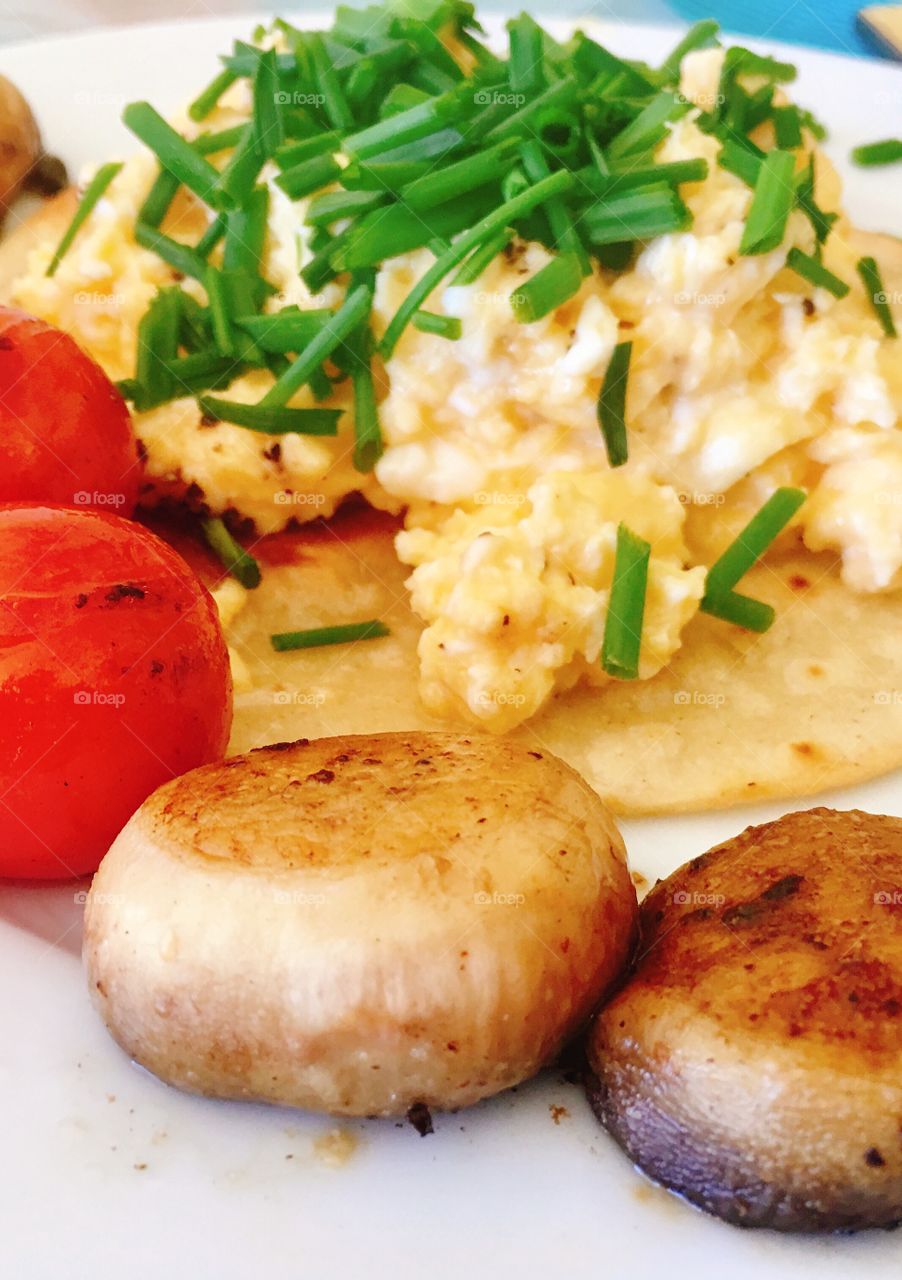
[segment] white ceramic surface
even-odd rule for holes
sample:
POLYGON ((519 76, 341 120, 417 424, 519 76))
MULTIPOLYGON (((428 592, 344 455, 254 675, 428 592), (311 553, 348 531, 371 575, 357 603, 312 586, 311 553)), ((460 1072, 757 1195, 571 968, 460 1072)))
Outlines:
MULTIPOLYGON (((475 1277, 570 1280, 666 1276, 699 1280, 896 1278, 902 1259, 902 1237, 888 1233, 809 1241, 734 1230, 706 1218, 643 1181, 595 1122, 579 1090, 554 1073, 467 1113, 436 1118, 436 1134, 422 1140, 411 1128, 382 1121, 344 1124, 358 1144, 344 1164, 330 1164, 321 1139, 337 1126, 323 1117, 191 1099, 168 1089, 131 1064, 109 1039, 87 1002, 79 958, 83 887, 0 887, 0 1276, 18 1280, 213 1280, 332 1280, 475 1277)), ((177 107, 216 71, 216 54, 255 25, 250 18, 128 29, 0 48, 0 70, 14 78, 37 109, 48 145, 73 166, 127 152, 133 144, 117 119, 126 101, 145 96, 163 110, 177 107)), ((815 108, 831 127, 830 153, 850 178, 845 159, 852 144, 896 132, 902 97, 902 69, 800 50, 783 51, 801 67, 796 98, 815 108)), ((791 802, 707 815, 625 823, 633 866, 652 880, 719 840, 795 806, 791 802)), ((861 225, 902 232, 902 166, 854 174, 846 203, 861 225)), ((675 42, 676 33, 655 28, 601 25, 602 34, 620 53, 657 59, 675 42)), ((896 777, 822 798, 825 803, 902 814, 902 780, 896 777)))

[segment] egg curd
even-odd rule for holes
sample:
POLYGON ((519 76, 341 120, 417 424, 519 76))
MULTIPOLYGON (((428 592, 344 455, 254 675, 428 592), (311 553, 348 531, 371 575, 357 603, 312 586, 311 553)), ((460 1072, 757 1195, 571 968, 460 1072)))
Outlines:
MULTIPOLYGON (((706 568, 779 483, 804 487, 810 494, 793 525, 810 550, 835 552, 848 588, 866 593, 899 587, 902 567, 902 369, 855 274, 856 257, 841 220, 824 247, 823 264, 854 287, 840 300, 786 268, 787 249, 816 250, 813 226, 801 211, 791 213, 783 243, 770 253, 741 257, 739 247, 752 196, 750 186, 717 164, 721 143, 699 127, 698 109, 671 124, 656 154, 657 163, 704 157, 709 177, 680 188, 694 224, 649 242, 620 276, 596 266, 575 297, 534 324, 517 323, 509 296, 551 256, 540 244, 514 241, 472 285, 441 285, 425 304, 430 311, 461 319, 463 335, 455 342, 408 326, 379 376, 384 454, 370 475, 353 469, 353 416, 346 412, 336 438, 264 434, 202 418, 194 398, 179 399, 134 417, 146 454, 149 501, 174 493, 215 514, 237 512, 264 534, 329 514, 353 491, 405 519, 396 552, 408 566, 412 605, 425 624, 419 648, 422 700, 431 711, 460 715, 490 730, 506 730, 532 715, 558 689, 609 679, 599 662, 620 521, 652 544, 639 673, 650 678, 671 660, 703 595, 706 568), (601 383, 616 343, 633 341, 627 407, 631 454, 626 466, 611 470, 595 412, 601 383)), ((138 324, 156 290, 174 280, 170 267, 133 241, 134 221, 157 170, 153 157, 143 153, 126 162, 52 278, 44 276, 53 243, 34 248, 12 292, 15 303, 66 330, 117 380, 134 370, 138 324)), ((297 274, 311 255, 301 202, 288 200, 266 169, 270 207, 264 274, 280 291, 267 305, 335 306, 344 294, 336 281, 313 298, 297 274)), ((378 336, 434 257, 424 249, 385 261, 377 273, 372 325, 378 336)), ((684 62, 683 93, 703 106, 717 90, 723 50, 693 52, 684 62)), ((202 129, 225 128, 248 117, 247 85, 237 84, 202 129)), ((258 401, 273 380, 263 369, 240 376, 227 390, 231 400, 258 401)), ((819 156, 818 197, 830 211, 839 207, 835 177, 819 156)), ((208 216, 199 204, 184 203, 175 215, 177 228, 208 216)), ((339 383, 330 404, 349 409, 350 393, 339 383)), ((203 302, 203 287, 188 279, 183 287, 203 302)), ((186 118, 177 122, 188 137, 202 130, 186 118)), ((313 405, 306 387, 290 403, 313 405)))

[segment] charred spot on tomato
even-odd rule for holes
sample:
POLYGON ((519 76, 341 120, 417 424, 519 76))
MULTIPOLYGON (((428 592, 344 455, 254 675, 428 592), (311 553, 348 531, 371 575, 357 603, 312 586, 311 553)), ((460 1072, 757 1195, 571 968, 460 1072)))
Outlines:
POLYGON ((107 592, 105 598, 110 604, 116 604, 125 599, 130 599, 143 600, 146 595, 146 591, 142 588, 134 584, 125 583, 116 585, 107 592))
POLYGON ((165 670, 165 664, 159 660, 153 659, 150 665, 150 672, 151 676, 158 676, 165 670))
POLYGON ((75 599, 75 608, 78 609, 84 608, 88 601, 88 595, 82 592, 79 592, 75 599))
POLYGON ((0 351, 11 351, 15 349, 15 345, 11 338, 6 335, 0 335, 0 351))

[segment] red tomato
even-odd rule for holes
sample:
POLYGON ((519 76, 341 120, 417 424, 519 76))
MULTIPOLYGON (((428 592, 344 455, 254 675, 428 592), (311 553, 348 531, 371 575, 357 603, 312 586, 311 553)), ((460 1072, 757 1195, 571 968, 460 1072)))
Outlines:
POLYGON ((86 510, 0 505, 0 876, 58 878, 92 872, 131 813, 165 780, 224 755, 231 723, 231 682, 228 657, 213 599, 183 560, 163 541, 143 527, 110 514, 86 510))
POLYGON ((135 510, 142 469, 129 413, 120 394, 97 364, 61 331, 18 310, 0 306, 0 502, 36 501, 85 506, 129 516, 135 510))

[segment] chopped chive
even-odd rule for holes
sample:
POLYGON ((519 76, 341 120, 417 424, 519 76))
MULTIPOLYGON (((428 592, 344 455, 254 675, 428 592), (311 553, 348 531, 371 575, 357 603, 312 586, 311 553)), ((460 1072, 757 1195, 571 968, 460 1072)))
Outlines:
POLYGON ((256 589, 261 583, 261 574, 259 565, 255 558, 234 539, 221 518, 214 517, 201 520, 201 527, 206 541, 228 572, 247 589, 256 589))
POLYGON ((275 354, 298 353, 313 340, 333 313, 327 309, 296 310, 287 307, 278 313, 264 315, 238 315, 234 322, 247 332, 263 350, 275 354))
POLYGON ((760 168, 739 249, 740 254, 749 256, 768 252, 779 247, 785 235, 788 219, 796 200, 796 191, 793 179, 796 160, 791 152, 774 150, 767 153, 761 162, 760 168))
POLYGON ((674 189, 665 183, 610 196, 589 207, 582 216, 586 235, 593 245, 601 246, 629 241, 646 240, 671 232, 684 230, 691 225, 691 215, 688 208, 674 189))
POLYGON ((761 164, 765 153, 749 140, 729 138, 723 142, 718 158, 718 165, 738 177, 748 186, 754 188, 758 180, 761 164))
POLYGON ((706 580, 705 595, 700 606, 703 611, 711 612, 709 605, 722 600, 765 552, 807 499, 804 490, 782 487, 777 489, 709 569, 706 580))
POLYGON ((601 660, 604 670, 613 677, 626 680, 638 678, 642 631, 644 617, 651 546, 621 523, 618 527, 614 573, 605 621, 601 660))
POLYGON ((850 286, 826 268, 818 258, 807 254, 794 247, 789 252, 786 265, 809 283, 816 287, 825 289, 838 299, 844 298, 850 291, 850 286))
POLYGON ((355 442, 353 461, 354 469, 363 474, 371 472, 384 451, 371 361, 374 344, 369 324, 361 326, 349 336, 351 378, 354 398, 354 420, 355 442))
POLYGON ((252 120, 256 145, 259 152, 268 159, 279 148, 284 140, 284 125, 275 49, 268 49, 260 54, 253 82, 253 115, 252 120))
POLYGON ((123 113, 123 122, 156 156, 162 167, 168 170, 201 199, 216 208, 223 207, 224 194, 218 187, 219 173, 146 101, 128 104, 123 113))
POLYGON ((517 144, 515 139, 507 139, 496 146, 435 171, 404 185, 399 193, 401 198, 408 207, 415 210, 425 210, 500 178, 516 153, 517 144))
POLYGON ((579 257, 572 253, 562 253, 554 257, 530 278, 518 286, 510 296, 511 307, 519 323, 532 323, 560 307, 578 292, 582 284, 583 274, 579 257))
POLYGON ((570 109, 576 101, 578 84, 574 76, 570 76, 553 83, 512 113, 502 104, 503 118, 485 133, 486 141, 496 143, 507 137, 522 138, 540 133, 542 127, 557 117, 560 112, 570 109))
POLYGON ((139 410, 172 398, 176 393, 168 363, 177 355, 181 312, 181 289, 173 287, 159 289, 139 322, 137 335, 135 382, 138 386, 134 404, 139 410))
POLYGON ((181 185, 178 178, 165 169, 161 168, 147 196, 138 211, 137 220, 154 227, 159 227, 166 215, 181 185))
POLYGON ((839 215, 835 212, 826 212, 819 207, 815 198, 815 158, 812 153, 807 167, 796 180, 797 184, 797 198, 800 209, 806 214, 814 229, 819 244, 824 244, 839 215))
POLYGON ((531 16, 522 12, 518 17, 507 22, 510 49, 509 78, 510 89, 513 94, 535 95, 544 85, 543 59, 544 51, 544 33, 531 16))
POLYGON ((679 98, 669 90, 664 90, 653 98, 627 126, 619 132, 608 146, 607 155, 610 161, 621 160, 628 156, 650 150, 665 136, 667 124, 674 118, 687 112, 691 104, 679 98))
POLYGON ((223 268, 228 271, 243 272, 254 278, 259 276, 265 243, 269 202, 269 191, 264 185, 253 189, 241 208, 229 211, 226 217, 226 228, 223 252, 223 268))
POLYGON ((480 277, 495 258, 504 251, 515 235, 513 227, 506 227, 494 236, 488 239, 470 255, 452 278, 451 286, 462 286, 472 284, 480 277))
MULTIPOLYGON (((591 263, 575 224, 563 200, 553 199, 544 204, 543 212, 547 218, 555 246, 563 256, 571 259, 575 258, 582 276, 591 274, 591 263)), ((547 163, 541 146, 533 139, 522 144, 520 150, 523 167, 529 183, 536 183, 550 176, 551 171, 547 163)), ((563 268, 550 273, 550 278, 559 289, 567 277, 563 268)))
POLYGON ((267 406, 282 406, 302 386, 308 381, 313 373, 368 315, 372 304, 372 290, 368 285, 360 284, 350 289, 338 311, 332 315, 305 349, 265 395, 261 403, 267 406))
POLYGON ((422 332, 439 336, 452 341, 460 339, 462 332, 462 324, 459 318, 430 312, 420 309, 412 318, 412 325, 422 332))
POLYGON ((240 124, 212 133, 206 133, 198 135, 191 144, 201 155, 208 155, 231 149, 236 146, 241 139, 245 131, 245 125, 240 124))
POLYGON ((85 189, 77 208, 51 259, 45 274, 50 278, 54 275, 63 257, 70 247, 78 232, 97 204, 112 181, 122 168, 122 163, 108 163, 100 167, 85 189))
POLYGON ((896 338, 897 332, 878 264, 874 258, 867 256, 860 259, 856 264, 857 270, 881 327, 887 337, 896 338))
POLYGON ((386 260, 433 243, 437 238, 446 242, 451 236, 471 227, 495 205, 496 197, 483 188, 430 210, 416 212, 398 204, 387 210, 380 209, 362 217, 350 228, 346 241, 332 256, 333 265, 342 270, 355 270, 377 265, 386 260))
POLYGON ((429 100, 359 131, 350 134, 344 138, 343 147, 348 154, 358 159, 365 159, 403 144, 426 136, 454 120, 460 110, 460 99, 457 92, 453 91, 429 100))
POLYGON ((411 290, 398 309, 389 324, 380 344, 380 349, 385 359, 390 356, 408 322, 436 286, 475 249, 483 245, 511 222, 535 209, 548 199, 572 190, 575 180, 572 174, 562 169, 497 208, 469 230, 460 235, 442 256, 437 259, 411 290))
POLYGON ((255 184, 266 160, 258 145, 253 120, 244 127, 242 136, 238 142, 227 164, 217 176, 217 186, 221 194, 221 202, 231 207, 241 204, 255 184))
POLYGON ((273 634, 271 638, 272 648, 278 652, 283 652, 352 642, 387 636, 391 631, 380 621, 374 619, 358 623, 344 624, 273 634))
POLYGON ((310 159, 283 171, 276 180, 276 184, 293 200, 298 200, 333 183, 341 175, 341 168, 332 155, 325 154, 310 159))
POLYGON ((707 162, 703 157, 648 166, 620 169, 613 172, 602 173, 596 167, 588 166, 578 171, 578 175, 596 196, 603 197, 633 189, 666 184, 675 187, 683 184, 704 181, 709 171, 707 162))
POLYGON ((893 138, 855 147, 851 153, 852 161, 861 166, 877 166, 891 164, 902 160, 902 139, 893 138))
POLYGON ((628 444, 625 411, 626 396, 632 348, 632 341, 626 341, 615 346, 604 376, 597 404, 597 417, 605 444, 608 460, 611 467, 622 466, 628 459, 628 444))
POLYGON ((234 356, 238 354, 237 340, 231 321, 231 296, 226 273, 213 266, 208 266, 205 276, 204 283, 207 294, 214 341, 217 349, 222 356, 234 356))
POLYGON ((308 33, 305 39, 306 48, 310 58, 316 82, 323 98, 323 108, 330 123, 334 129, 345 131, 353 128, 355 122, 334 67, 326 50, 322 37, 316 33, 308 33))
POLYGON ((214 397, 203 397, 199 402, 202 412, 212 418, 267 434, 280 435, 291 433, 320 436, 335 436, 343 411, 339 409, 291 408, 231 401, 214 397))
POLYGON ((706 596, 700 606, 703 611, 722 620, 755 632, 763 633, 771 627, 776 617, 775 609, 766 603, 733 591, 729 591, 712 599, 706 596))
POLYGON ((236 73, 230 68, 224 68, 191 103, 188 108, 188 115, 193 121, 198 122, 202 121, 214 110, 222 96, 238 78, 236 73))
POLYGON ((665 84, 678 79, 682 63, 686 55, 693 51, 710 47, 717 44, 717 38, 720 30, 719 23, 713 19, 705 19, 694 24, 673 50, 660 67, 660 73, 665 84))
POLYGON ((281 169, 289 169, 307 160, 326 154, 332 154, 341 149, 341 134, 333 130, 321 132, 311 137, 279 147, 275 155, 275 159, 281 169))
POLYGON ((434 166, 426 162, 394 161, 377 161, 371 162, 354 162, 343 170, 341 178, 342 187, 352 190, 371 190, 397 194, 408 184, 430 172, 434 166))
POLYGON ((386 198, 382 192, 361 190, 357 191, 340 190, 319 195, 312 200, 307 208, 304 222, 315 227, 326 227, 343 218, 359 216, 383 205, 386 198))
POLYGON ((192 247, 177 241, 154 228, 139 222, 134 227, 134 239, 142 247, 154 252, 180 274, 203 281, 207 266, 206 260, 192 247))
POLYGON ((194 252, 202 259, 206 260, 212 251, 225 235, 227 224, 225 213, 221 213, 211 220, 206 229, 194 247, 194 252))
POLYGON ((777 148, 784 150, 793 150, 801 147, 803 143, 801 114, 796 106, 790 105, 774 107, 772 114, 777 148))

